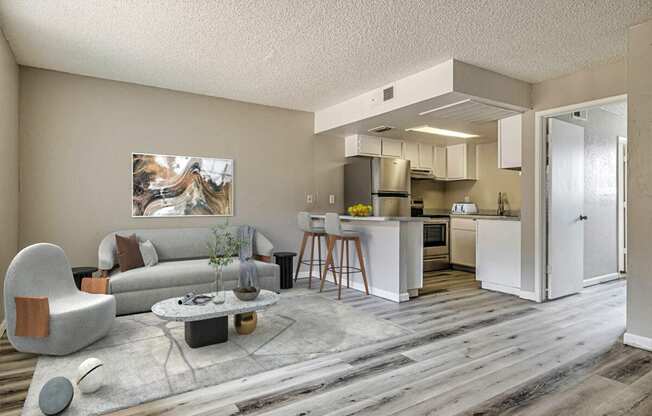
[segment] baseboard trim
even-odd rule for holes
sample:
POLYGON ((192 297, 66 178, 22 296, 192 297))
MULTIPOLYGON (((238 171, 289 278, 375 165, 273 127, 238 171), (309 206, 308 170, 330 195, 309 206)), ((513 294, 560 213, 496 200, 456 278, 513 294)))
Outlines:
POLYGON ((623 340, 624 344, 649 351, 652 351, 652 338, 645 337, 633 334, 626 332, 623 340))
POLYGON ((513 287, 482 281, 481 288, 483 289, 505 293, 520 296, 520 292, 521 292, 519 288, 513 287))
MULTIPOLYGON (((395 302, 404 302, 409 301, 410 297, 409 292, 397 294, 380 289, 371 287, 369 289, 369 294, 385 299, 395 302)), ((350 283, 351 288, 359 291, 364 292, 364 285, 362 282, 358 282, 352 279, 350 283)), ((298 278, 303 279, 308 278, 310 274, 308 271, 300 271, 298 277, 298 278)), ((328 281, 332 283, 332 275, 329 271, 329 277, 328 281)), ((318 274, 312 277, 319 279, 318 274)))
POLYGON ((518 294, 520 298, 527 300, 533 301, 539 303, 543 302, 542 301, 537 295, 535 291, 530 291, 520 290, 519 294, 518 294))
POLYGON ((595 285, 613 280, 616 280, 620 278, 620 273, 611 273, 609 274, 598 276, 588 279, 583 280, 583 287, 587 287, 595 285))
POLYGON ((5 335, 6 329, 6 320, 3 319, 1 323, 0 321, 0 338, 5 335))

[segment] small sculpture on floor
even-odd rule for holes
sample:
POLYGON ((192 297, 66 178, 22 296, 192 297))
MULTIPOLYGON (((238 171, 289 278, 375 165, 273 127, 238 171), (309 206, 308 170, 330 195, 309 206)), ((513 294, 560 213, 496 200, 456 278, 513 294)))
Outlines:
POLYGON ((100 389, 104 382, 104 366, 102 361, 96 358, 88 358, 78 367, 77 376, 77 380, 76 382, 78 387, 83 394, 88 394, 93 393, 100 389))

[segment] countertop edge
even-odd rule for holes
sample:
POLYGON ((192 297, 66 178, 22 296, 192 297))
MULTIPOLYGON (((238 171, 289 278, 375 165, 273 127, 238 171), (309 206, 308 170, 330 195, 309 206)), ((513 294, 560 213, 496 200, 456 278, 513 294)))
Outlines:
MULTIPOLYGON (((393 221, 398 222, 424 222, 430 219, 427 217, 380 217, 376 216, 360 217, 356 216, 340 215, 340 220, 351 221, 364 221, 387 222, 393 221)), ((325 214, 311 214, 311 218, 316 219, 321 219, 325 218, 325 214)))

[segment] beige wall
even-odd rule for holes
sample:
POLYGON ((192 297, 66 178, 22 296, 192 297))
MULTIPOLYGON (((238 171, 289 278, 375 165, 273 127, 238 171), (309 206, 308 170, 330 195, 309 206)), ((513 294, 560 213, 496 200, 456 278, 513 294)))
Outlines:
POLYGON ((589 101, 593 100, 625 94, 627 76, 626 71, 627 65, 624 59, 578 72, 559 78, 542 82, 533 86, 532 95, 533 110, 523 114, 522 169, 522 179, 521 183, 522 193, 521 221, 522 227, 522 268, 521 289, 527 291, 533 291, 535 275, 534 265, 535 245, 534 231, 535 227, 535 164, 535 151, 534 138, 535 112, 589 101))
POLYGON ((2 195, 2 203, 0 203, 0 217, 2 221, 2 226, 0 230, 0 322, 4 317, 3 292, 6 269, 17 250, 18 238, 18 193, 19 189, 18 168, 18 112, 19 90, 19 70, 9 46, 1 31, 0 34, 0 195, 2 195))
POLYGON ((425 209, 442 209, 449 210, 453 203, 463 201, 467 195, 476 203, 481 210, 497 210, 497 192, 505 192, 509 203, 505 209, 519 210, 521 206, 521 191, 520 176, 518 172, 506 170, 498 168, 497 157, 497 142, 479 144, 477 145, 478 181, 464 181, 446 182, 423 180, 416 180, 412 182, 413 187, 412 191, 413 195, 423 197, 425 209))
POLYGON ((131 152, 143 152, 228 158, 235 159, 235 215, 231 223, 252 223, 272 239, 277 249, 297 249, 300 236, 296 226, 296 213, 303 209, 328 210, 328 193, 335 193, 338 203, 330 209, 341 210, 342 188, 343 139, 313 135, 313 114, 54 72, 22 67, 21 72, 20 118, 21 126, 21 145, 20 154, 22 178, 20 232, 20 246, 46 241, 62 246, 73 265, 93 265, 97 263, 97 247, 101 238, 110 231, 127 228, 156 227, 210 226, 224 220, 216 217, 197 218, 135 219, 130 216, 131 152), (312 207, 305 204, 307 193, 318 193, 317 201, 312 207))
POLYGON ((627 335, 635 335, 652 339, 652 274, 652 246, 651 242, 652 228, 652 159, 652 77, 650 73, 652 66, 652 20, 629 29, 628 84, 628 151, 629 161, 628 194, 628 274, 627 301, 627 335))
POLYGON ((413 198, 423 198, 424 209, 443 209, 441 210, 450 209, 450 207, 446 208, 446 183, 441 181, 435 181, 428 179, 413 179, 411 183, 411 192, 413 198))

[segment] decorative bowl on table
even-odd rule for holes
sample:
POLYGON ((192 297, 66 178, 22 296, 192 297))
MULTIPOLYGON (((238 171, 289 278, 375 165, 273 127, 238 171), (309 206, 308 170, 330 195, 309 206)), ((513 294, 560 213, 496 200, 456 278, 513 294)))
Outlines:
POLYGON ((251 301, 255 300, 258 296, 260 292, 260 288, 252 287, 240 287, 232 290, 234 294, 240 301, 251 301))
POLYGON ((366 217, 371 215, 373 209, 371 205, 359 204, 357 204, 352 206, 347 209, 349 215, 354 216, 366 217))

